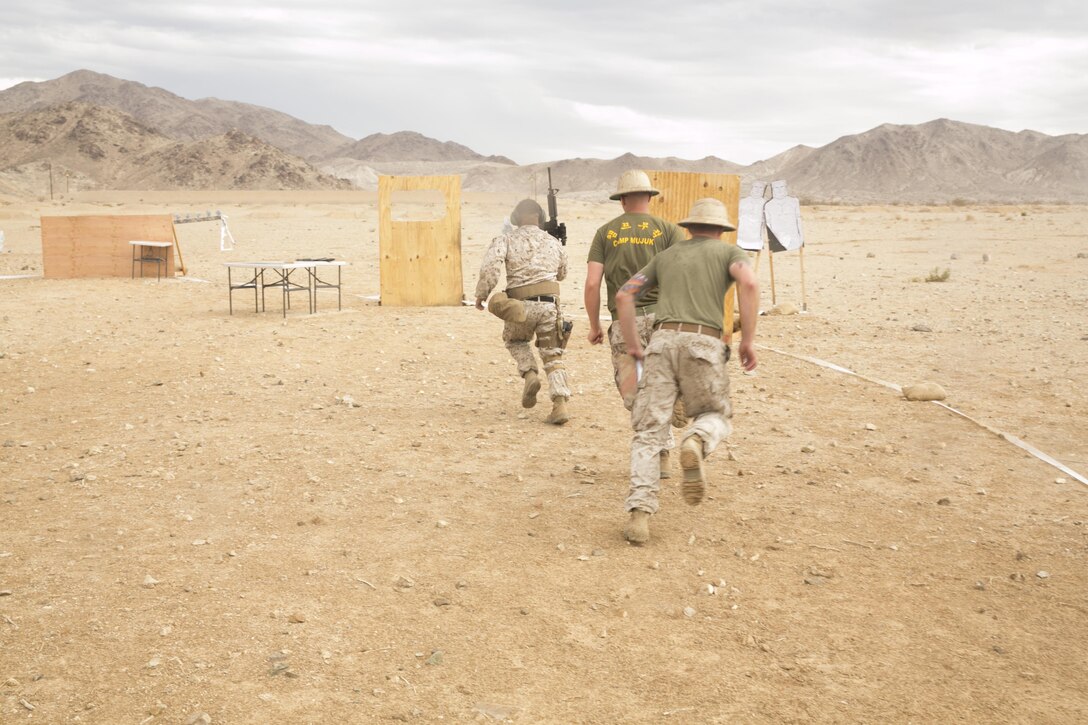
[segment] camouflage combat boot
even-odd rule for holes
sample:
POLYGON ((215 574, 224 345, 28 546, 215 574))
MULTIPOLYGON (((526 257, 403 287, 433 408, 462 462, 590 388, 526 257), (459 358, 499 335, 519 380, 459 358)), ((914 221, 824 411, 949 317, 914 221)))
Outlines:
POLYGON ((555 397, 553 400, 553 408, 546 420, 547 424, 562 425, 569 421, 569 415, 566 406, 567 398, 563 397, 555 397))
POLYGON ((524 383, 522 399, 522 404, 524 408, 531 408, 535 406, 537 401, 537 394, 541 386, 537 371, 531 370, 524 374, 524 383))
POLYGON ((636 509, 631 511, 629 521, 624 530, 624 535, 627 540, 634 544, 642 544, 647 542, 649 538, 649 529, 648 524, 651 514, 641 510, 636 509))
POLYGON ((684 501, 690 505, 696 505, 702 501, 705 490, 705 479, 703 467, 703 446, 701 438, 696 435, 690 435, 682 441, 680 453, 680 463, 684 477, 681 490, 684 501))

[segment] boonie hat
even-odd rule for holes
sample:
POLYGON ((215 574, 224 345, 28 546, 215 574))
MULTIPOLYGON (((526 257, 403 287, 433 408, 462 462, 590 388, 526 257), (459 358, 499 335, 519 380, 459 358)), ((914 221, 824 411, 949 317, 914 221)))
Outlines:
POLYGON ((678 225, 684 227, 694 224, 719 227, 726 231, 735 231, 736 227, 731 222, 724 204, 718 199, 708 197, 699 199, 695 201, 687 218, 680 221, 678 225))
POLYGON ((661 193, 651 185, 648 175, 644 171, 638 170, 629 170, 622 173, 619 180, 616 192, 610 196, 610 200, 620 200, 623 195, 633 193, 649 193, 652 197, 661 193))

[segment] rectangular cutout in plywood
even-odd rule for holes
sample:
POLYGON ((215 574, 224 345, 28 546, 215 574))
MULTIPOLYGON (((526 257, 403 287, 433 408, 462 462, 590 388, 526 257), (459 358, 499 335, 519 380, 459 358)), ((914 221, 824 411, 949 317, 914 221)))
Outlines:
POLYGON ((381 305, 386 306, 425 306, 460 305, 463 298, 461 255, 461 181, 459 176, 379 176, 379 244, 381 305))
MULTIPOLYGON (((662 192, 651 200, 650 213, 676 224, 688 215, 694 202, 701 198, 711 197, 722 201, 734 226, 738 221, 740 193, 740 177, 735 175, 666 171, 647 171, 652 186, 662 192)), ((735 293, 732 288, 726 293, 723 328, 727 342, 732 339, 733 317, 735 293)), ((737 244, 736 231, 722 234, 724 243, 737 244)))
POLYGON ((173 246, 163 249, 166 261, 161 273, 167 276, 174 276, 174 248, 175 240, 172 217, 168 215, 103 215, 99 216, 41 216, 43 268, 44 278, 130 277, 132 273, 133 248, 129 243, 134 240, 168 242, 173 246))

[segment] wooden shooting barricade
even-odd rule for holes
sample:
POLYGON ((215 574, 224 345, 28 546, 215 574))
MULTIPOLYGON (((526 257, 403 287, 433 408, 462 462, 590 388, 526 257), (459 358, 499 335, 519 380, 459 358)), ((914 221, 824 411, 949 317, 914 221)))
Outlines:
POLYGON ((382 306, 420 306, 461 305, 463 297, 461 254, 461 182, 459 176, 380 176, 379 181, 379 220, 380 298, 382 306), (394 220, 394 197, 412 197, 411 192, 438 192, 444 202, 444 214, 438 218, 423 220, 394 220))
MULTIPOLYGON (((171 215, 103 215, 99 216, 41 216, 43 276, 47 278, 133 277, 135 241, 167 243, 167 246, 154 246, 156 256, 162 259, 161 272, 163 276, 174 277, 174 253, 176 246, 171 215)), ((151 249, 150 244, 142 249, 151 249)))

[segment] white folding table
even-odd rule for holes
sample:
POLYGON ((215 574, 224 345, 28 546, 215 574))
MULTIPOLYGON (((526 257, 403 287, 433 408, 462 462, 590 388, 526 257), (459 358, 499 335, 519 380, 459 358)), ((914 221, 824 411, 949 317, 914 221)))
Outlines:
POLYGON ((308 311, 312 314, 317 310, 317 293, 319 289, 336 289, 338 296, 338 310, 342 308, 341 279, 341 271, 346 262, 333 260, 297 260, 293 262, 270 261, 228 262, 224 263, 228 270, 228 290, 230 314, 233 314, 233 291, 241 289, 254 289, 256 312, 265 310, 265 299, 264 290, 269 287, 280 288, 282 299, 282 315, 286 317, 286 310, 290 308, 290 295, 294 292, 307 291, 308 311), (232 270, 239 268, 250 269, 252 276, 237 284, 233 282, 232 270), (319 270, 336 268, 337 278, 335 282, 321 278, 319 270), (292 274, 301 269, 306 275, 304 284, 292 279, 292 274))
POLYGON ((144 275, 143 271, 145 263, 156 263, 156 278, 159 282, 163 266, 167 263, 167 256, 164 251, 160 257, 157 251, 174 246, 172 242, 152 241, 135 240, 129 242, 133 249, 131 278, 135 278, 135 271, 138 263, 140 267, 141 279, 144 275))

